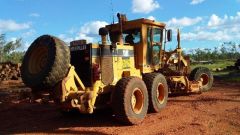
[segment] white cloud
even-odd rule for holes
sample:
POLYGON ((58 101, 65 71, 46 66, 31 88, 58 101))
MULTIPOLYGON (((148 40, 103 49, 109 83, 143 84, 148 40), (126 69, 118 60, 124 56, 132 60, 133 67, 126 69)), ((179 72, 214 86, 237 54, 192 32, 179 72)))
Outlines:
POLYGON ((154 20, 156 20, 154 16, 148 16, 147 19, 154 20))
POLYGON ((135 13, 146 13, 146 14, 151 12, 160 7, 159 3, 155 0, 132 0, 132 12, 135 13))
POLYGON ((185 40, 196 40, 221 41, 231 41, 240 40, 240 12, 236 12, 238 13, 234 16, 231 16, 225 15, 222 17, 220 17, 215 14, 211 15, 208 22, 206 26, 198 27, 197 27, 195 32, 191 32, 185 33, 182 34, 182 39, 185 40))
POLYGON ((211 27, 217 26, 223 23, 223 20, 219 17, 217 15, 213 14, 210 18, 209 23, 208 21, 208 26, 211 27))
POLYGON ((70 34, 73 34, 77 32, 78 32, 78 28, 74 27, 70 28, 67 32, 70 34))
POLYGON ((72 37, 69 37, 65 34, 62 34, 58 35, 58 37, 59 38, 67 43, 69 43, 74 40, 72 37))
POLYGON ((192 0, 190 4, 192 5, 196 5, 201 3, 205 1, 206 0, 192 0))
POLYGON ((36 35, 36 31, 34 29, 30 29, 29 31, 23 33, 22 36, 24 38, 30 37, 34 35, 35 33, 36 35))
POLYGON ((36 13, 30 13, 29 16, 32 17, 40 17, 40 14, 36 13))
POLYGON ((86 35, 88 34, 79 33, 77 37, 75 37, 75 40, 83 39, 87 40, 88 43, 90 43, 94 42, 96 37, 90 36, 86 35))
POLYGON ((173 18, 167 22, 168 27, 181 27, 194 25, 198 23, 203 20, 201 17, 192 18, 186 17, 182 17, 184 18, 176 19, 178 18, 173 18))
POLYGON ((202 40, 215 41, 224 41, 231 40, 232 38, 232 36, 227 34, 229 32, 225 31, 219 31, 213 32, 203 31, 199 31, 201 32, 194 33, 188 32, 190 33, 185 33, 181 34, 181 39, 184 40, 200 40, 198 41, 202 40))
POLYGON ((238 26, 239 28, 240 22, 240 12, 237 12, 236 16, 230 16, 226 15, 223 17, 222 18, 214 14, 211 16, 209 21, 208 22, 208 27, 211 28, 221 28, 219 27, 227 28, 231 28, 235 26, 238 26))
POLYGON ((90 35, 95 34, 93 35, 98 34, 99 28, 103 27, 108 24, 107 22, 103 21, 94 21, 86 23, 80 28, 80 33, 81 33, 90 35))
POLYGON ((31 25, 31 23, 18 23, 12 20, 0 20, 0 32, 3 32, 16 31, 20 30, 29 29, 31 25))
POLYGON ((97 40, 95 39, 100 36, 98 34, 99 28, 103 27, 108 24, 107 22, 103 21, 93 21, 91 22, 85 23, 80 29, 80 31, 75 39, 85 39, 89 42, 94 42, 92 41, 97 40))
POLYGON ((104 21, 91 21, 93 22, 88 22, 84 24, 80 28, 80 30, 77 30, 77 28, 72 28, 64 34, 62 34, 58 35, 58 37, 68 43, 74 40, 78 40, 83 39, 87 40, 88 44, 90 42, 96 42, 100 36, 98 34, 99 28, 104 27, 106 25, 108 25, 108 23, 104 21))
POLYGON ((192 40, 203 41, 220 41, 222 42, 227 41, 231 41, 238 40, 240 39, 240 35, 239 30, 237 33, 230 30, 219 30, 217 31, 204 31, 194 32, 196 33, 190 32, 181 34, 181 39, 183 40, 194 41, 192 40))

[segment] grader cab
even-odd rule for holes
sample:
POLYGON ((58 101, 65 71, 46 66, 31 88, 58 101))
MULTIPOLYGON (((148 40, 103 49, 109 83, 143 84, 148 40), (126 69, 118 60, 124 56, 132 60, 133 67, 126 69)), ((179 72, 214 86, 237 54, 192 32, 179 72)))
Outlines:
POLYGON ((33 94, 47 89, 51 95, 56 104, 60 107, 62 111, 67 112, 76 109, 82 113, 93 113, 96 109, 104 107, 112 107, 115 117, 121 121, 130 124, 137 124, 141 122, 148 112, 158 112, 166 106, 169 93, 182 93, 207 91, 211 88, 213 81, 213 77, 210 71, 206 68, 200 67, 196 68, 190 72, 190 65, 189 57, 183 56, 180 44, 180 33, 178 30, 178 43, 177 47, 174 51, 168 52, 165 49, 166 43, 172 40, 172 31, 166 29, 165 24, 146 19, 140 19, 128 21, 125 15, 118 14, 119 23, 108 25, 98 30, 102 40, 100 44, 87 43, 86 40, 82 40, 72 41, 69 47, 61 40, 53 36, 47 35, 40 36, 31 44, 24 57, 21 71, 23 80, 26 85, 32 88, 33 94))

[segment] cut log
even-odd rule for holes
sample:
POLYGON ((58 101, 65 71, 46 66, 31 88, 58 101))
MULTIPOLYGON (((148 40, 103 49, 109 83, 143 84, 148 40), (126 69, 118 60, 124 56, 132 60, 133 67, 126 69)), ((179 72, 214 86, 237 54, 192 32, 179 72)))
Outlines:
POLYGON ((17 63, 19 64, 14 64, 10 62, 6 62, 4 63, 0 63, 0 81, 11 80, 20 80, 21 76, 20 69, 21 64, 17 63))

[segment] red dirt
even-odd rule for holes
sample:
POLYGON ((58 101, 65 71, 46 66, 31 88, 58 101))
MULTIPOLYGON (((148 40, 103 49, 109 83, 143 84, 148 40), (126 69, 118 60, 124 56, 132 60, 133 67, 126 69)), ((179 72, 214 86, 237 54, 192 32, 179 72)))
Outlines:
POLYGON ((214 84, 214 87, 208 92, 200 94, 176 96, 169 97, 168 103, 165 109, 158 113, 148 114, 142 124, 131 126, 125 126, 120 124, 112 115, 110 109, 99 111, 91 115, 84 115, 80 114, 71 116, 64 116, 58 112, 56 107, 51 103, 46 104, 40 103, 30 103, 28 96, 29 89, 26 89, 21 83, 16 87, 12 84, 6 84, 0 84, 0 134, 77 134, 144 134, 205 134, 240 134, 240 84, 224 84, 219 82, 214 84))

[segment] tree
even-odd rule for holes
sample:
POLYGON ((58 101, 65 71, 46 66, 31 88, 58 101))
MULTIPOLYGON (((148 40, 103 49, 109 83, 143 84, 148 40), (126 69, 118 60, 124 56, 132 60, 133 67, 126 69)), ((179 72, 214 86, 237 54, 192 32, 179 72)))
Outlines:
POLYGON ((219 55, 218 52, 218 48, 216 47, 214 47, 214 50, 213 50, 211 59, 214 60, 218 59, 219 55))
POLYGON ((205 48, 204 51, 205 56, 203 57, 207 60, 210 60, 211 58, 211 49, 207 48, 205 48))
POLYGON ((20 38, 21 39, 17 39, 14 41, 6 42, 5 38, 5 34, 1 34, 0 37, 0 62, 4 62, 8 61, 16 63, 20 63, 23 57, 25 52, 23 51, 18 51, 16 50, 22 46, 22 39, 20 38))
POLYGON ((226 59, 227 51, 227 49, 224 45, 223 43, 220 49, 220 53, 221 52, 220 58, 225 59, 226 59))
POLYGON ((3 49, 4 51, 5 40, 5 36, 6 35, 2 34, 0 36, 0 62, 2 62, 3 56, 3 51, 4 53, 3 49))
POLYGON ((224 42, 221 46, 219 50, 218 47, 214 47, 214 49, 212 50, 207 48, 203 49, 197 48, 199 49, 189 50, 191 58, 198 61, 204 60, 208 61, 210 60, 214 61, 219 60, 235 60, 239 58, 240 58, 240 54, 239 50, 240 48, 240 44, 236 44, 235 42, 224 42))

